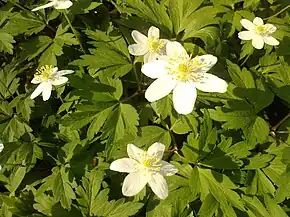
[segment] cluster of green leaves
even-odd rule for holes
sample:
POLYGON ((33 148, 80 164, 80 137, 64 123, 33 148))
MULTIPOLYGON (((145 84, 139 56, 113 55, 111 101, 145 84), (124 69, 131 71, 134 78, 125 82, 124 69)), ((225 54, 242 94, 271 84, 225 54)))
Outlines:
POLYGON ((32 12, 38 1, 0 0, 0 143, 4 143, 4 149, 0 154, 1 174, 0 215, 4 217, 24 216, 81 217, 93 216, 112 217, 141 216, 192 217, 229 217, 242 216, 285 217, 290 214, 289 198, 290 194, 290 45, 290 11, 282 10, 290 5, 287 0, 115 0, 108 1, 88 0, 73 0, 73 6, 67 10, 57 10, 53 8, 32 12), (199 92, 195 111, 186 116, 177 114, 173 108, 171 95, 153 103, 147 102, 143 94, 152 81, 141 74, 142 58, 130 56, 127 46, 133 42, 130 32, 135 29, 146 34, 152 24, 160 29, 162 38, 180 41, 191 55, 213 54, 220 60, 210 72, 226 80, 230 86, 225 94, 199 92), (174 176, 166 177, 169 187, 169 197, 160 201, 148 187, 134 197, 126 198, 120 193, 124 175, 108 170, 112 161, 126 156, 126 147, 129 142, 145 149, 158 140, 167 147, 164 159, 175 165, 180 171, 174 176), (243 18, 252 20, 256 15, 265 19, 279 28, 275 33, 281 44, 274 48, 268 45, 262 50, 254 50, 249 41, 241 42, 236 34, 243 29, 239 21, 243 18), (30 96, 35 87, 31 82, 36 69, 44 65, 57 66, 61 69, 72 69, 76 73, 68 75, 69 83, 55 88, 49 101, 43 102, 41 97, 31 100, 30 96))

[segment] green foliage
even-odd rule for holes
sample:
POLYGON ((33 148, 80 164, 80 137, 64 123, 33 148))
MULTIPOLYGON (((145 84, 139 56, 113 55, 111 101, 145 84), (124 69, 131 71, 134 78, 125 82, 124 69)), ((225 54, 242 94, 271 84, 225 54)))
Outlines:
POLYGON ((9 217, 27 216, 36 217, 48 216, 55 217, 125 217, 130 216, 165 217, 257 217, 285 217, 290 215, 289 199, 290 195, 290 54, 289 50, 290 24, 288 2, 284 0, 132 0, 75 0, 72 7, 65 10, 58 10, 52 7, 34 12, 30 9, 51 1, 4 1, 0 2, 0 143, 5 144, 0 156, 0 182, 1 186, 0 201, 0 216, 9 217), (174 109, 172 94, 152 103, 147 102, 144 93, 153 80, 142 74, 143 58, 130 55, 128 45, 134 44, 131 32, 136 29, 146 36, 151 25, 160 28, 160 38, 181 42, 191 56, 211 54, 218 58, 218 63, 208 72, 228 81, 227 93, 209 93, 198 91, 194 111, 187 115, 178 114, 174 109), (134 197, 122 196, 122 186, 126 174, 118 173, 109 169, 111 161, 127 157, 127 143, 146 149, 156 141, 165 145, 164 160, 178 167, 177 175, 165 177, 170 195, 164 200, 159 200, 148 186, 134 197), (257 16, 277 27, 274 37, 281 43, 277 46, 266 45, 262 50, 254 49, 250 41, 240 41, 237 33, 245 30, 240 22, 241 18, 252 20, 257 16), (29 98, 37 85, 31 83, 37 69, 45 65, 51 65, 62 70, 74 70, 74 74, 66 75, 68 83, 53 86, 51 97, 47 102, 40 97, 33 99, 29 98))

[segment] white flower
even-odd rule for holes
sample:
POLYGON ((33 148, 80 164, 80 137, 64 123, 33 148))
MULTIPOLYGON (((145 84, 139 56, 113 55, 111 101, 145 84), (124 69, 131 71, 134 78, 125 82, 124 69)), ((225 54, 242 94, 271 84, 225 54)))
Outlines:
POLYGON ((128 47, 130 55, 131 54, 135 56, 143 56, 144 54, 144 63, 150 62, 156 59, 158 56, 163 54, 165 46, 168 41, 169 40, 163 39, 159 39, 160 35, 159 29, 153 26, 151 26, 148 31, 148 37, 147 37, 138 31, 134 30, 132 32, 132 37, 137 44, 129 45, 128 47))
POLYGON ((188 114, 192 112, 197 97, 196 88, 205 92, 215 92, 224 93, 227 89, 227 83, 223 80, 214 75, 206 73, 212 66, 216 64, 217 60, 215 56, 207 54, 208 55, 197 56, 192 59, 191 58, 181 44, 177 42, 167 42, 166 49, 167 56, 160 56, 157 60, 143 65, 141 71, 147 76, 156 80, 149 86, 145 93, 145 97, 149 102, 153 102, 162 98, 169 94, 173 89, 173 103, 176 111, 181 114, 188 114))
POLYGON ((123 183, 122 191, 123 195, 128 196, 133 196, 139 193, 145 186, 148 183, 154 193, 161 199, 165 199, 168 195, 168 187, 165 178, 162 176, 169 176, 173 175, 178 172, 178 169, 174 166, 162 160, 163 155, 165 148, 164 144, 159 143, 155 143, 150 146, 147 152, 144 151, 132 144, 127 144, 127 151, 129 158, 125 158, 119 159, 111 163, 110 169, 115 171, 129 173, 126 177, 123 183))
POLYGON ((34 11, 35 11, 46 8, 54 6, 53 7, 56 9, 66 9, 70 8, 73 4, 70 0, 50 0, 50 2, 44 5, 37 7, 31 10, 34 11))
POLYGON ((68 78, 63 76, 64 75, 73 73, 75 71, 69 70, 64 70, 58 71, 58 68, 47 65, 45 65, 38 69, 36 75, 35 73, 33 80, 30 82, 34 84, 39 84, 37 88, 34 91, 31 96, 31 99, 33 99, 42 93, 43 99, 45 101, 49 99, 51 95, 52 85, 60 85, 66 83, 68 80, 68 78))
POLYGON ((252 40, 252 45, 257 49, 261 49, 264 47, 264 43, 274 46, 279 45, 279 41, 270 35, 275 32, 277 28, 274 25, 270 24, 264 24, 263 20, 259 17, 255 17, 252 23, 251 21, 250 21, 246 19, 243 19, 240 21, 243 27, 247 29, 249 31, 245 31, 239 32, 238 37, 243 40, 252 40))
MULTIPOLYGON (((1 142, 0 144, 0 152, 2 152, 4 148, 4 146, 1 142)), ((0 164, 0 169, 1 171, 2 167, 0 164)))

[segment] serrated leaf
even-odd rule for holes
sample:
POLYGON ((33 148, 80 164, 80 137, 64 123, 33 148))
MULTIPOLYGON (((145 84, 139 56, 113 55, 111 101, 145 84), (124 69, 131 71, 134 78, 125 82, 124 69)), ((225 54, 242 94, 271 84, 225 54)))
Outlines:
POLYGON ((265 175, 261 170, 255 170, 255 174, 249 186, 247 187, 246 192, 249 195, 265 195, 267 194, 274 195, 275 189, 275 188, 271 182, 265 175))
POLYGON ((0 52, 6 52, 10 54, 13 54, 13 45, 11 44, 15 43, 14 37, 9 34, 5 32, 0 32, 0 52))
POLYGON ((218 208, 219 204, 217 200, 209 193, 203 201, 200 209, 198 213, 199 216, 204 217, 212 217, 218 208))
POLYGON ((26 173, 26 169, 27 168, 19 166, 21 167, 16 167, 13 171, 9 178, 9 184, 6 185, 6 188, 10 191, 10 195, 13 196, 15 192, 20 185, 22 181, 23 180, 26 173))
POLYGON ((10 17, 8 22, 6 24, 2 29, 4 31, 14 36, 21 34, 31 35, 39 32, 45 28, 45 26, 44 22, 39 19, 35 16, 30 13, 22 12, 24 13, 15 13, 10 17))
POLYGON ((145 149, 149 147, 151 145, 156 142, 159 142, 163 144, 168 148, 171 143, 171 137, 169 131, 168 131, 157 126, 146 126, 141 128, 141 135, 136 139, 134 141, 137 145, 143 147, 143 145, 145 149))
POLYGON ((137 131, 137 127, 139 118, 138 114, 133 106, 126 104, 120 103, 118 107, 112 111, 106 122, 103 127, 102 132, 102 139, 106 139, 106 138, 111 142, 115 142, 121 139, 126 135, 136 135, 137 131))
POLYGON ((260 200, 256 197, 252 197, 244 195, 242 198, 242 200, 245 202, 245 206, 252 211, 255 215, 255 216, 260 217, 270 217, 270 216, 266 209, 260 200))
MULTIPOLYGON (((228 204, 228 203, 237 208, 243 211, 244 207, 241 201, 240 202, 240 197, 237 193, 232 190, 233 189, 237 188, 237 186, 226 176, 220 173, 215 172, 207 169, 198 168, 199 175, 200 177, 200 181, 204 186, 201 188, 203 192, 210 192, 220 204, 228 204)), ((207 193, 204 194, 207 195, 207 193)))
POLYGON ((72 181, 70 181, 69 172, 65 167, 61 167, 60 169, 58 168, 54 168, 54 169, 52 177, 52 190, 55 200, 60 202, 63 207, 67 209, 70 209, 72 203, 72 199, 75 199, 76 197, 74 192, 72 188, 72 181))

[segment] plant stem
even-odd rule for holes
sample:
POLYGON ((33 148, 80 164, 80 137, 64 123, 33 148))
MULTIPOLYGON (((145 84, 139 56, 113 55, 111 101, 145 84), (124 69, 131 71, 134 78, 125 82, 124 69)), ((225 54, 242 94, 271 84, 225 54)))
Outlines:
POLYGON ((138 87, 138 91, 141 91, 141 86, 138 74, 137 73, 135 65, 133 63, 133 69, 136 79, 136 80, 138 87))
POLYGON ((120 101, 120 103, 124 103, 124 102, 128 101, 136 96, 137 96, 143 93, 145 90, 141 91, 138 91, 138 89, 135 93, 128 97, 120 101))
POLYGON ((67 21, 70 27, 78 42, 83 53, 86 54, 86 53, 79 38, 77 33, 75 29, 72 25, 66 13, 68 12, 66 11, 63 12, 65 18, 66 18, 67 21))
POLYGON ((285 121, 290 117, 290 111, 284 118, 275 125, 272 127, 271 128, 272 131, 276 131, 277 128, 285 121))
POLYGON ((290 8, 290 4, 288 5, 284 8, 275 14, 269 17, 263 19, 266 20, 267 20, 273 17, 275 17, 279 15, 281 13, 285 11, 289 8, 290 8))

